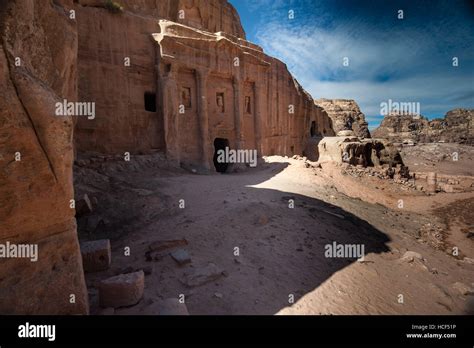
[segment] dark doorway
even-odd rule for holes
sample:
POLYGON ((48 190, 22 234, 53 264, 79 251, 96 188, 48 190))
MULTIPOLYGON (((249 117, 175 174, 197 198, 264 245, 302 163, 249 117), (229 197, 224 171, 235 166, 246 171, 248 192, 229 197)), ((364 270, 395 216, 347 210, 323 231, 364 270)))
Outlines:
POLYGON ((221 150, 225 151, 226 147, 228 148, 229 146, 229 142, 227 139, 223 138, 216 138, 214 141, 214 150, 215 148, 213 160, 216 171, 220 173, 225 173, 229 167, 229 163, 220 161, 218 161, 218 151, 221 150))
POLYGON ((316 135, 316 122, 314 121, 311 122, 310 132, 310 136, 313 137, 316 135))
POLYGON ((151 112, 156 112, 156 94, 154 93, 149 92, 145 92, 144 97, 145 110, 151 112))

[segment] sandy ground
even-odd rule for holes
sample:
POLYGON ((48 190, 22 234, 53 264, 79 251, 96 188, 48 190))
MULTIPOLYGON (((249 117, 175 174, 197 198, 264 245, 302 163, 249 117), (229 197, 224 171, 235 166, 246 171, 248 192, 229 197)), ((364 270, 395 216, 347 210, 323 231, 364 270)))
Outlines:
POLYGON ((146 276, 144 299, 134 307, 115 309, 115 314, 159 314, 163 299, 184 297, 189 314, 453 314, 474 313, 474 296, 470 293, 474 285, 474 265, 461 258, 473 256, 473 240, 468 235, 472 220, 471 212, 459 208, 473 203, 474 194, 440 194, 429 196, 405 192, 380 179, 370 178, 360 180, 341 174, 340 168, 330 165, 319 168, 308 167, 303 160, 272 156, 256 168, 239 173, 198 175, 156 164, 156 159, 146 159, 138 164, 128 163, 112 169, 103 164, 99 170, 75 167, 77 194, 86 193, 98 200, 93 215, 78 220, 81 239, 111 238, 112 247, 112 267, 107 271, 87 274, 92 313, 100 313, 96 286, 98 281, 128 269, 152 268, 152 273, 146 276), (167 254, 159 260, 146 261, 145 255, 152 241, 182 239, 188 240, 187 250, 193 262, 181 267, 167 254), (365 253, 364 262, 352 258, 325 258, 325 245, 334 243, 364 245, 365 253), (212 262, 222 271, 216 279, 200 286, 189 287, 184 284, 186 277, 212 262), (410 262, 401 259, 406 251, 418 252, 424 259, 410 262), (103 220, 93 232, 87 228, 89 220, 99 216, 103 220), (462 253, 457 258, 449 254, 453 245, 458 245, 462 253), (398 208, 396 203, 401 196, 405 201, 404 209, 398 208), (123 250, 128 245, 131 249, 131 256, 125 256, 123 250), (454 237, 452 229, 463 229, 454 237), (183 209, 178 206, 182 198, 185 204, 183 209))

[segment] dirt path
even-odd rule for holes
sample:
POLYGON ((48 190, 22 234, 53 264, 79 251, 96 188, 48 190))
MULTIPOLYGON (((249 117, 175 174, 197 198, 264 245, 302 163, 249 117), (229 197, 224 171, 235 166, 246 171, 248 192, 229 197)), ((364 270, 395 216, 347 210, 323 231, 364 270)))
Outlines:
POLYGON ((95 282, 129 267, 136 269, 151 266, 154 271, 146 277, 145 298, 137 306, 115 310, 117 314, 158 314, 157 304, 167 298, 177 298, 183 293, 189 314, 436 314, 464 313, 470 310, 469 300, 474 297, 464 295, 452 284, 459 282, 472 286, 474 265, 461 262, 417 239, 415 233, 430 218, 408 211, 400 212, 390 210, 380 204, 373 204, 343 195, 330 185, 323 185, 320 177, 301 161, 274 156, 257 168, 236 174, 193 175, 189 174, 162 175, 154 169, 142 170, 139 175, 129 173, 124 179, 146 195, 134 196, 145 213, 146 224, 136 224, 135 231, 113 241, 113 267, 108 271, 88 275, 87 280, 90 287, 92 312, 97 311, 97 293, 94 288, 95 282), (188 242, 186 248, 193 262, 180 267, 170 256, 165 256, 158 261, 145 262, 145 255, 151 242, 160 240, 185 238, 188 242), (325 258, 326 245, 333 243, 363 245, 365 250, 365 262, 359 262, 354 258, 325 258), (182 283, 188 276, 210 264, 215 264, 220 271, 215 280, 199 286, 189 287, 182 283), (425 259, 411 262, 399 260, 407 250, 418 252, 425 259), (123 256, 124 246, 130 246, 131 256, 123 256), (160 200, 160 209, 157 208, 157 197, 167 197, 160 200), (184 209, 178 206, 184 199, 184 209))

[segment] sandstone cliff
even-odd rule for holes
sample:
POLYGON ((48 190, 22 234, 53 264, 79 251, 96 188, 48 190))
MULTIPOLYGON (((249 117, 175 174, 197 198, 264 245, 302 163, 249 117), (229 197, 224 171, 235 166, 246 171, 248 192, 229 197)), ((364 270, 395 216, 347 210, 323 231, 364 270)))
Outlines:
POLYGON ((67 9, 72 7, 72 1, 39 2, 23 0, 11 2, 2 7, 0 18, 1 27, 0 70, 0 244, 38 244, 38 260, 34 262, 24 258, 0 258, 0 314, 73 314, 88 313, 88 303, 76 231, 76 222, 69 202, 73 197, 72 173, 73 147, 72 141, 73 125, 71 117, 55 117, 55 103, 65 98, 75 101, 77 93, 76 75, 77 33, 75 22, 69 19, 67 9))
MULTIPOLYGON (((240 18, 234 7, 225 0, 117 0, 113 2, 127 13, 132 13, 148 19, 165 19, 182 24, 211 32, 224 32, 245 39, 245 32, 240 22, 240 18)), ((75 2, 84 7, 108 8, 107 0, 79 0, 75 2)))
MULTIPOLYGON (((291 75, 284 63, 265 54, 261 48, 245 39, 235 10, 229 11, 227 1, 212 1, 210 8, 221 6, 220 13, 227 14, 220 22, 234 24, 221 27, 209 24, 204 15, 194 22, 185 24, 167 20, 171 16, 160 10, 164 17, 157 22, 155 17, 141 15, 128 11, 126 1, 123 13, 115 14, 100 7, 78 6, 79 56, 79 99, 96 102, 97 117, 93 120, 79 119, 76 128, 76 143, 78 151, 97 151, 111 154, 147 152, 155 149, 166 152, 168 158, 185 167, 202 166, 206 169, 212 168, 215 139, 223 139, 233 148, 258 149, 259 155, 281 154, 290 155, 316 151, 317 146, 308 146, 313 137, 334 134, 328 117, 291 75), (130 66, 124 65, 125 58, 129 58, 130 66), (224 29, 232 32, 213 32, 224 29)), ((212 12, 199 2, 203 7, 201 14, 212 12)))
POLYGON ((368 124, 365 119, 365 115, 360 110, 359 106, 354 100, 346 99, 327 99, 324 98, 316 100, 315 103, 324 109, 332 120, 334 131, 337 133, 344 130, 353 130, 356 136, 366 138, 370 138, 371 136, 368 128, 368 124))
POLYGON ((380 126, 372 132, 375 138, 385 138, 395 142, 401 142, 408 141, 429 143, 430 142, 445 142, 449 143, 474 144, 474 129, 472 124, 474 113, 474 109, 456 109, 446 113, 445 117, 440 119, 434 119, 430 121, 423 117, 419 117, 411 115, 387 115, 382 121, 380 126))
POLYGON ((223 31, 245 39, 245 34, 236 11, 226 0, 202 1, 176 0, 158 1, 160 0, 116 1, 123 5, 123 12, 115 13, 105 9, 103 0, 81 0, 76 8, 79 37, 78 50, 79 100, 95 102, 97 116, 94 120, 80 119, 77 124, 75 142, 79 151, 90 150, 108 153, 127 152, 145 152, 154 149, 162 150, 166 148, 163 116, 156 99, 159 94, 157 63, 159 59, 160 50, 152 40, 152 34, 160 30, 156 22, 159 18, 174 20, 180 23, 212 32, 223 31), (145 93, 155 100, 152 112, 144 107, 144 97, 145 93))

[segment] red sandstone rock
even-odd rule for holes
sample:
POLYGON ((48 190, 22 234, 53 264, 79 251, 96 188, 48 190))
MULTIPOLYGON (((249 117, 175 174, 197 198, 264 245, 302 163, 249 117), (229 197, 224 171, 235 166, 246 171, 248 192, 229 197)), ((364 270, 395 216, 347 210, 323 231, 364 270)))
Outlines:
POLYGON ((88 303, 77 236, 73 209, 68 205, 73 196, 72 174, 73 152, 73 122, 71 117, 55 117, 55 103, 64 99, 77 100, 77 31, 75 21, 69 19, 67 12, 73 5, 73 1, 42 2, 18 0, 2 3, 0 14, 0 152, 0 241, 6 238, 13 243, 38 243, 39 257, 37 262, 26 262, 20 259, 3 260, 0 269, 0 314, 84 314, 88 312, 88 303), (16 152, 21 153, 21 161, 14 161, 16 152), (75 303, 69 302, 72 294, 75 298, 75 303))
POLYGON ((144 271, 139 271, 133 273, 123 274, 109 278, 100 282, 99 287, 99 299, 101 307, 111 307, 115 308, 134 305, 138 303, 143 296, 144 288, 144 271))

